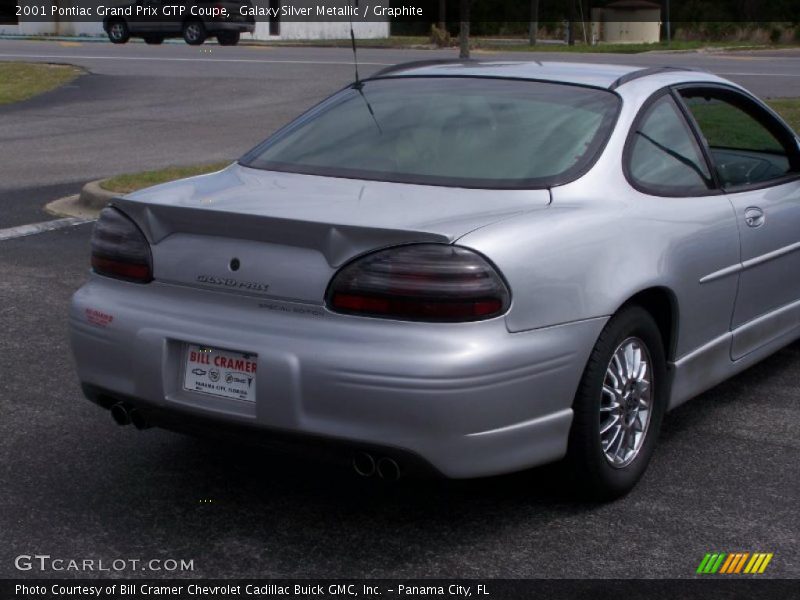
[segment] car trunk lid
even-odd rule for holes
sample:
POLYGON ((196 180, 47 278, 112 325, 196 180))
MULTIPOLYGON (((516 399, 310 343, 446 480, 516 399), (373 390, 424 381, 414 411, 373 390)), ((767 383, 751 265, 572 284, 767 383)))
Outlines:
POLYGON ((548 190, 478 190, 389 183, 271 172, 233 165, 223 171, 157 186, 112 201, 139 224, 152 246, 155 279, 162 282, 319 304, 323 302, 325 290, 335 270, 351 259, 368 251, 395 245, 421 242, 450 243, 473 230, 549 204, 548 190))

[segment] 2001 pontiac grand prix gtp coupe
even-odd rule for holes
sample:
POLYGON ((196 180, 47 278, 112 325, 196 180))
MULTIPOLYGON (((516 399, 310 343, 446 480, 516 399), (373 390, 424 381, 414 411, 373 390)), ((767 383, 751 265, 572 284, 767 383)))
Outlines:
POLYGON ((555 63, 439 63, 398 66, 345 88, 280 130, 228 168, 213 174, 172 182, 116 199, 103 211, 92 235, 92 277, 73 297, 70 317, 72 344, 84 392, 124 425, 244 431, 265 436, 339 443, 359 472, 393 478, 422 465, 455 479, 505 473, 564 458, 587 489, 604 498, 623 494, 635 484, 651 458, 664 412, 763 358, 798 337, 800 312, 800 151, 796 135, 775 113, 739 86, 711 74, 690 71, 555 63))

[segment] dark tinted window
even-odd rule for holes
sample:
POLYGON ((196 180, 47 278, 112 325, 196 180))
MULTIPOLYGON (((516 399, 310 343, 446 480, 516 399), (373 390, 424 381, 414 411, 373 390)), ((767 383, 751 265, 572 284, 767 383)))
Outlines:
POLYGON ((633 182, 646 191, 657 194, 674 195, 702 195, 712 188, 712 181, 709 170, 694 136, 675 102, 669 94, 665 94, 648 107, 635 128, 628 158, 628 172, 633 182))
POLYGON ((590 163, 603 145, 613 125, 618 110, 619 98, 607 91, 558 84, 484 78, 398 78, 365 82, 361 91, 347 88, 243 157, 242 163, 255 168, 324 175, 429 184, 481 187, 539 187, 566 180, 590 163))
POLYGON ((697 122, 708 145, 722 184, 727 187, 757 184, 784 177, 792 171, 790 155, 793 151, 789 140, 779 138, 787 136, 781 134, 783 128, 772 117, 749 100, 734 92, 708 89, 706 90, 681 90, 682 97, 697 122))

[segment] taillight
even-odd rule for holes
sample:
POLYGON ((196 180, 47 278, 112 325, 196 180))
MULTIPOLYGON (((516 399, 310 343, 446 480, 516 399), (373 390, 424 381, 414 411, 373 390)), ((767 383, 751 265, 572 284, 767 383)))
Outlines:
POLYGON ((344 267, 333 277, 326 296, 328 307, 335 312, 407 320, 455 322, 487 319, 505 313, 510 303, 509 291, 495 268, 482 256, 466 248, 441 244, 415 244, 378 251, 355 260, 344 267))
POLYGON ((142 232, 128 217, 115 208, 107 207, 102 210, 93 231, 91 246, 92 255, 91 264, 94 271, 98 274, 139 283, 147 283, 152 281, 152 261, 150 247, 142 232))

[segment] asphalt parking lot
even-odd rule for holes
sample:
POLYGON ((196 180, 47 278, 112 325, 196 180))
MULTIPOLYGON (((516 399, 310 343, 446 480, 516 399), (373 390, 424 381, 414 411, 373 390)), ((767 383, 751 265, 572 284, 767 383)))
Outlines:
MULTIPOLYGON (((26 576, 15 568, 13 558, 23 553, 82 559, 193 559, 195 577, 691 577, 706 551, 759 551, 775 553, 765 577, 800 578, 798 464, 800 460, 800 342, 742 374, 667 415, 660 446, 644 480, 628 497, 607 505, 575 502, 555 466, 510 476, 474 481, 405 481, 385 486, 306 459, 159 431, 117 427, 106 412, 83 400, 74 372, 66 332, 66 308, 70 295, 87 278, 90 224, 0 241, 0 382, 0 533, 0 577, 26 576)), ((127 45, 0 40, 0 59, 63 62, 84 66, 88 73, 66 87, 17 105, 0 107, 0 230, 53 218, 41 209, 46 202, 78 191, 86 181, 123 172, 235 158, 291 117, 352 80, 351 53, 346 49, 127 45)), ((712 70, 769 97, 800 96, 800 53, 768 54, 530 55, 539 59, 682 65, 712 70)), ((449 56, 447 51, 364 50, 359 53, 362 75, 400 61, 449 56)), ((176 575, 148 571, 147 576, 176 575)))

